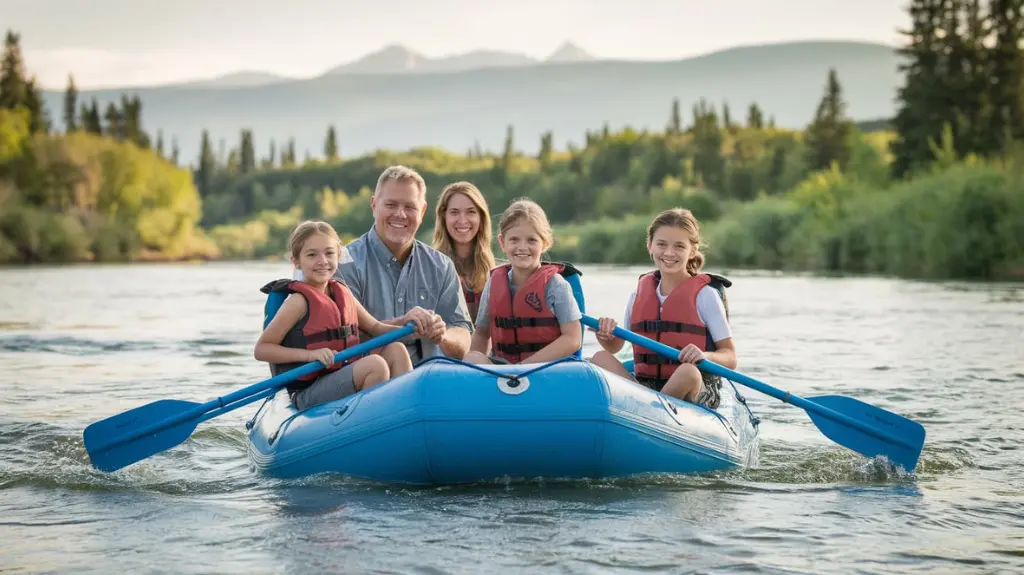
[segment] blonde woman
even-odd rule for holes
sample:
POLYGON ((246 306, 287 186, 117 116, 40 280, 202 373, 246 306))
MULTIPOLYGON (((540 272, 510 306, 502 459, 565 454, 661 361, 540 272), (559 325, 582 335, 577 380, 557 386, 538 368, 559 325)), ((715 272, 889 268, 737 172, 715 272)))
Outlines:
POLYGON ((432 248, 448 256, 454 261, 471 318, 475 321, 478 311, 480 294, 495 263, 491 247, 492 235, 491 222, 487 204, 480 190, 470 182, 461 181, 448 184, 441 192, 436 209, 436 217, 432 248))

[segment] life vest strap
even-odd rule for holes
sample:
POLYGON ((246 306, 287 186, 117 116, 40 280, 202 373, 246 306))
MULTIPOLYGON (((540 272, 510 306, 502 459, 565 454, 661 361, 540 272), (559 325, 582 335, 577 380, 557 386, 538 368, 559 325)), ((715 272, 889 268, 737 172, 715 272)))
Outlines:
POLYGON ((496 350, 509 355, 527 353, 533 353, 539 351, 549 344, 537 343, 495 343, 491 345, 496 350))
POLYGON ((494 325, 499 328, 508 329, 514 329, 528 327, 555 326, 560 325, 557 319, 553 317, 537 318, 507 317, 494 317, 494 325))
POLYGON ((631 323, 630 329, 635 332, 658 333, 667 333, 671 332, 680 333, 687 333, 697 335, 707 335, 707 328, 703 326, 680 322, 661 320, 645 320, 631 323))
POLYGON ((306 343, 318 343, 326 341, 339 340, 343 340, 357 333, 357 328, 349 324, 339 328, 328 329, 321 332, 312 334, 305 337, 306 343))
POLYGON ((634 355, 634 359, 635 363, 639 363, 651 365, 678 365, 681 363, 676 359, 668 358, 658 354, 639 353, 634 355))

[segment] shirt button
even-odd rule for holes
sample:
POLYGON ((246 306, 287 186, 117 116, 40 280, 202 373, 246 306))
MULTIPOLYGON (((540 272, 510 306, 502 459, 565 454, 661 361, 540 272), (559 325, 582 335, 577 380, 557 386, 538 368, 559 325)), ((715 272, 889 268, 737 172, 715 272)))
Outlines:
POLYGON ((400 303, 404 302, 403 301, 403 298, 399 297, 397 301, 400 303))

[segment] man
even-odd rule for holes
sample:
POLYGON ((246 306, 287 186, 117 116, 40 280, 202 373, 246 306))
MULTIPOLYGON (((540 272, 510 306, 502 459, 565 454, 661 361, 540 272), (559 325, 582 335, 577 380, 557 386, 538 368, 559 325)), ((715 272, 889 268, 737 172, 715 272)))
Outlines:
POLYGON ((425 181, 417 172, 405 166, 390 166, 381 173, 371 200, 374 222, 373 228, 347 246, 347 257, 344 253, 335 276, 344 281, 370 314, 379 319, 405 318, 408 311, 417 306, 435 313, 435 324, 425 337, 405 341, 413 362, 442 353, 447 356, 461 359, 470 348, 472 324, 453 260, 414 238, 427 209, 425 181))

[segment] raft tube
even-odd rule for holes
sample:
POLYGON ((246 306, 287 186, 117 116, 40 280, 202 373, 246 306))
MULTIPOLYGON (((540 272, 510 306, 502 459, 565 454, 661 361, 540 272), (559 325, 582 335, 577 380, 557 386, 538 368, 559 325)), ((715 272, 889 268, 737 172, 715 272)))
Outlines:
POLYGON ((714 410, 669 397, 574 357, 545 364, 478 366, 445 357, 423 360, 413 371, 369 390, 298 412, 284 390, 269 398, 249 422, 249 457, 253 471, 271 477, 292 478, 331 472, 380 482, 425 485, 458 484, 498 480, 617 478, 658 473, 699 473, 755 466, 758 452, 757 420, 732 382, 723 381, 721 406, 714 410))

